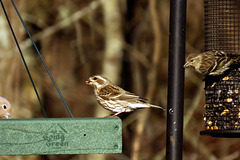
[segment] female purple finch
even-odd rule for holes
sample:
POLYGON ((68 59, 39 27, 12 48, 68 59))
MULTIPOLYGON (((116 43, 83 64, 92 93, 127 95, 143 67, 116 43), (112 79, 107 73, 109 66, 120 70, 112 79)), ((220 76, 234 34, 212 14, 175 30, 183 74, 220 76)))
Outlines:
POLYGON ((229 69, 232 64, 239 61, 239 54, 226 54, 226 53, 222 51, 218 51, 212 50, 214 51, 209 51, 199 54, 191 54, 187 57, 186 62, 184 66, 186 68, 191 67, 195 69, 196 71, 197 72, 205 76, 209 75, 213 76, 217 76, 223 74, 225 71, 229 69))
POLYGON ((117 112, 112 116, 116 116, 124 112, 131 112, 135 110, 135 109, 144 108, 151 108, 149 107, 159 108, 164 110, 163 108, 155 105, 150 104, 147 99, 142 98, 132 93, 128 92, 121 88, 113 84, 111 81, 104 77, 99 75, 97 75, 90 77, 86 82, 87 85, 89 85, 93 86, 95 95, 99 104, 104 108, 113 112, 117 112))

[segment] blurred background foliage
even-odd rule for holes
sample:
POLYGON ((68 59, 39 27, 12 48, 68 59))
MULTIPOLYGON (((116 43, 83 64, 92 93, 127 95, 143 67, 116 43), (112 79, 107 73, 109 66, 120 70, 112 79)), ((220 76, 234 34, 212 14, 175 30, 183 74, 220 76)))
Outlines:
MULTIPOLYGON (((152 103, 166 108, 167 102, 168 56, 169 14, 169 0, 73 0, 69 1, 57 0, 30 0, 20 0, 15 2, 44 59, 75 117, 102 117, 110 114, 97 104, 92 88, 84 84, 89 76, 96 74, 103 74, 120 86, 143 97, 150 99, 152 103)), ((157 109, 148 109, 120 115, 123 122, 123 154, 91 155, 52 155, 40 156, 36 155, 30 156, 0 156, 1 160, 56 160, 90 160, 94 159, 101 160, 156 160, 165 159, 166 113, 157 109)), ((191 70, 185 70, 185 106, 183 160, 190 160, 215 159, 227 160, 240 158, 239 154, 238 139, 222 139, 199 135, 200 131, 204 129, 203 115, 204 111, 204 87, 203 78, 191 70)), ((0 95, 6 97, 12 104, 12 118, 44 118, 43 114, 11 34, 1 9, 0 20, 0 76, 0 95)), ((55 89, 28 37, 9 1, 4 1, 6 8, 27 62, 49 118, 64 117, 70 117, 55 89)), ((186 55, 192 52, 199 52, 204 50, 203 20, 204 12, 203 1, 188 0, 187 8, 186 55)))

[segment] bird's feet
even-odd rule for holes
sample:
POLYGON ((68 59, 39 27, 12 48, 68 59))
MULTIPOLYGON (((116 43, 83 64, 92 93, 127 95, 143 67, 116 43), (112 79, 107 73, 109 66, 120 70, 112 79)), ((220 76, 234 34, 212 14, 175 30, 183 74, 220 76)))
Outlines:
POLYGON ((106 118, 109 117, 119 117, 117 116, 123 112, 118 112, 118 113, 107 115, 109 116, 105 116, 106 118))

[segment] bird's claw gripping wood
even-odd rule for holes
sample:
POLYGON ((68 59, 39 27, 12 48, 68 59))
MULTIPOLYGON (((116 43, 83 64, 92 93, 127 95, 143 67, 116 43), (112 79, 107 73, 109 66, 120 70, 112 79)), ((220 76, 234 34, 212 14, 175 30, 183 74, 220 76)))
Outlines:
POLYGON ((106 118, 109 117, 119 117, 117 116, 123 112, 118 112, 118 113, 107 115, 109 116, 105 116, 106 118))

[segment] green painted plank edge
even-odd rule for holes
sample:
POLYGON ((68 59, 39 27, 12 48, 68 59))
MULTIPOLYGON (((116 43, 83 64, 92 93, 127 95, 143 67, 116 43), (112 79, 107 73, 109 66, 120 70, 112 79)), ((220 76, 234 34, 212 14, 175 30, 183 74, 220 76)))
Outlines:
POLYGON ((120 118, 51 118, 45 119, 0 119, 0 155, 36 155, 59 154, 84 154, 115 153, 122 153, 122 124, 120 118))

